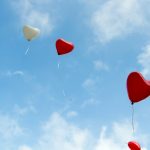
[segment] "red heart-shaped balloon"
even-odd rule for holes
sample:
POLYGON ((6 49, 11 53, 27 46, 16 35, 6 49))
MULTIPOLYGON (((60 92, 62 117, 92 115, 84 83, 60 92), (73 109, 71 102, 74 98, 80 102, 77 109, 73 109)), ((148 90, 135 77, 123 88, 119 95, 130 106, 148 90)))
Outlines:
POLYGON ((56 42, 56 47, 58 55, 61 55, 66 54, 72 51, 74 47, 74 45, 73 44, 62 39, 58 39, 56 42))
POLYGON ((128 143, 128 147, 132 150, 141 150, 141 149, 140 145, 136 142, 135 141, 131 141, 129 142, 128 143))
POLYGON ((131 100, 132 104, 136 102, 138 102, 142 100, 143 100, 149 96, 150 96, 150 81, 145 80, 141 73, 137 72, 133 72, 131 73, 130 73, 127 79, 127 88, 129 99, 131 100))

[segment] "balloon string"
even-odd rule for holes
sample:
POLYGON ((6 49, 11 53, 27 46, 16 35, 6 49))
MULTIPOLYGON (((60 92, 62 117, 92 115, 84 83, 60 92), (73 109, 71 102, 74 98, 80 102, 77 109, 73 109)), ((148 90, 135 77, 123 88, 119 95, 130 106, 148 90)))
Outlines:
POLYGON ((25 55, 27 55, 28 51, 29 53, 30 45, 28 45, 28 47, 25 53, 25 55))
POLYGON ((134 107, 132 103, 132 127, 133 137, 134 135, 135 130, 134 125, 134 107))
MULTIPOLYGON (((63 88, 62 90, 62 94, 65 98, 66 96, 66 94, 63 88)), ((59 70, 60 68, 60 62, 58 60, 57 66, 59 71, 61 70, 59 70)), ((59 74, 60 74, 61 73, 59 73, 59 74)))
MULTIPOLYGON (((68 98, 68 93, 67 95, 64 89, 62 89, 62 95, 63 95, 65 99, 70 99, 72 102, 72 98, 68 98)), ((60 68, 60 62, 58 61, 57 65, 59 72, 60 70, 59 71, 60 68)), ((60 80, 62 81, 61 78, 60 80)), ((60 75, 60 72, 59 73, 60 75)), ((60 76, 59 77, 60 79, 60 76)))
POLYGON ((59 70, 60 66, 59 62, 58 61, 58 63, 57 65, 59 70))

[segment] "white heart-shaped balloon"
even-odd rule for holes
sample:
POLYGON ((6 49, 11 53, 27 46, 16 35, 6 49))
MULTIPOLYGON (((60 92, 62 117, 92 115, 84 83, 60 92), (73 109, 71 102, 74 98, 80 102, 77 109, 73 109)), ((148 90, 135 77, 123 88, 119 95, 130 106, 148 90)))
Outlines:
POLYGON ((37 28, 27 25, 26 24, 23 28, 23 32, 25 37, 28 41, 30 41, 35 38, 40 34, 40 30, 37 28))

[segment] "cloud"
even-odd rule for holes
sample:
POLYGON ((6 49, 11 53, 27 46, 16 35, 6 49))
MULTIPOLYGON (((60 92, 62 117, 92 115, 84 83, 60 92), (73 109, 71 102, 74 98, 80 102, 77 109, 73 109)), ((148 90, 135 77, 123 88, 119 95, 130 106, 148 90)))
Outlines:
POLYGON ((8 71, 4 74, 9 77, 16 76, 24 76, 24 72, 20 70, 12 71, 8 70, 10 71, 8 71))
MULTIPOLYGON (((97 143, 95 147, 95 150, 103 150, 101 149, 106 150, 127 150, 128 148, 127 143, 132 140, 134 139, 131 135, 132 131, 131 130, 130 125, 128 121, 123 121, 125 122, 116 123, 118 122, 113 123, 112 128, 112 130, 109 134, 107 128, 105 127, 103 127, 101 131, 100 136, 97 143)), ((139 139, 139 137, 138 137, 135 139, 134 140, 138 142, 142 147, 142 150, 147 149, 143 148, 143 146, 137 141, 141 141, 143 139, 139 139)))
POLYGON ((63 116, 58 113, 53 113, 47 121, 43 123, 40 129, 40 133, 41 133, 39 136, 35 137, 35 142, 31 144, 33 145, 23 144, 18 146, 13 141, 18 137, 21 139, 24 137, 23 130, 21 126, 19 125, 18 121, 13 118, 9 116, 4 115, 0 115, 0 139, 4 142, 0 142, 1 147, 5 147, 5 149, 9 149, 11 147, 15 148, 16 146, 19 147, 15 149, 20 150, 49 150, 49 148, 53 149, 54 150, 77 150, 75 149, 82 150, 127 150, 128 147, 127 144, 129 141, 134 140, 140 143, 141 146, 143 147, 142 150, 147 150, 146 145, 147 145, 149 140, 149 136, 145 134, 141 133, 140 135, 138 126, 136 126, 136 133, 135 137, 132 137, 132 133, 131 124, 130 122, 126 120, 121 122, 114 122, 111 127, 105 126, 100 127, 100 132, 98 136, 95 136, 92 132, 92 131, 86 128, 82 128, 66 120, 63 116), (5 143, 2 139, 6 140, 4 141, 10 141, 5 143), (11 146, 8 144, 12 144, 11 146))
POLYGON ((121 143, 119 138, 119 141, 116 141, 115 137, 106 137, 106 133, 105 129, 106 131, 105 127, 102 132, 101 130, 101 134, 97 144, 95 148, 95 150, 102 150, 100 149, 107 150, 111 150, 109 149, 114 150, 126 150, 127 144, 125 144, 125 140, 122 144, 122 141, 121 143))
POLYGON ((68 119, 69 118, 75 117, 79 114, 75 111, 69 111, 67 114, 68 119))
POLYGON ((83 102, 81 106, 83 108, 88 107, 86 106, 90 106, 97 105, 101 102, 99 101, 98 100, 94 98, 90 98, 90 99, 83 101, 83 102))
POLYGON ((24 107, 20 107, 19 105, 15 105, 14 109, 14 113, 15 111, 18 115, 23 116, 31 112, 34 113, 36 113, 36 110, 34 106, 30 104, 28 106, 24 107))
POLYGON ((150 58, 149 60, 150 56, 150 46, 148 43, 148 45, 144 47, 143 51, 139 54, 138 58, 138 62, 142 67, 142 71, 141 71, 144 76, 149 76, 150 74, 150 58))
POLYGON ((0 77, 11 77, 18 76, 23 77, 25 75, 23 71, 21 70, 14 70, 16 71, 6 70, 8 71, 4 71, 0 72, 0 77))
POLYGON ((25 81, 29 81, 27 82, 31 81, 30 82, 34 79, 35 79, 35 76, 25 71, 19 70, 13 70, 9 69, 6 71, 1 71, 0 74, 0 78, 13 78, 11 79, 16 78, 20 78, 24 80, 25 81))
POLYGON ((94 82, 96 81, 90 78, 87 78, 83 83, 82 85, 85 89, 90 90, 88 89, 94 88, 96 83, 94 82))
POLYGON ((24 135, 23 134, 23 128, 21 128, 21 127, 18 122, 18 121, 9 116, 5 115, 0 115, 0 137, 7 140, 10 139, 12 139, 18 136, 24 135))
POLYGON ((1 149, 8 150, 13 149, 17 149, 17 143, 19 143, 19 140, 25 135, 24 128, 22 128, 22 127, 18 120, 12 116, 4 114, 1 114, 0 112, 0 145, 1 149))
POLYGON ((17 149, 20 150, 33 150, 31 148, 25 145, 21 146, 17 149))
POLYGON ((27 146, 27 145, 23 148, 24 145, 19 147, 18 150, 29 150, 27 149, 28 147, 32 150, 49 150, 50 148, 54 150, 90 150, 90 143, 88 143, 90 140, 91 139, 89 131, 86 129, 81 129, 65 120, 61 115, 57 113, 53 113, 47 122, 45 122, 42 126, 42 132, 43 132, 39 138, 38 139, 37 143, 31 147, 31 146, 27 146))
POLYGON ((108 65, 103 62, 99 60, 95 60, 93 63, 94 65, 94 69, 98 71, 104 70, 105 71, 109 71, 109 69, 108 65))
POLYGON ((89 139, 90 134, 89 136, 88 130, 84 129, 81 129, 69 123, 61 116, 57 113, 54 113, 50 118, 43 126, 43 134, 40 138, 38 142, 38 147, 35 148, 38 150, 49 150, 49 148, 53 149, 54 150, 60 150, 58 149, 65 150, 74 150, 79 149, 77 150, 89 149, 88 146, 87 139, 89 139))
POLYGON ((97 91, 99 94, 100 90, 99 85, 101 83, 101 79, 99 75, 97 76, 89 75, 89 77, 88 77, 83 81, 82 85, 83 89, 87 92, 87 95, 89 95, 91 100, 89 101, 93 101, 95 98, 98 99, 95 97, 99 96, 97 94, 97 91))
POLYGON ((149 13, 149 9, 150 3, 146 1, 136 0, 126 0, 122 1, 118 0, 109 0, 100 5, 100 6, 95 12, 94 10, 91 19, 91 24, 94 31, 99 41, 105 43, 110 41, 116 38, 121 37, 122 37, 133 32, 142 32, 142 30, 146 30, 150 26, 150 22, 148 18, 149 18, 150 14, 149 13))
POLYGON ((51 12, 47 10, 48 6, 51 8, 50 10, 52 10, 51 4, 51 1, 45 0, 36 0, 38 1, 30 0, 23 0, 25 1, 19 0, 14 0, 12 3, 14 10, 18 15, 20 19, 22 25, 27 24, 40 28, 41 32, 45 35, 49 34, 52 30, 53 29, 53 25, 52 20, 53 20, 51 16, 51 12))
POLYGON ((87 96, 88 96, 88 100, 87 97, 85 101, 84 100, 81 106, 82 107, 88 106, 89 105, 93 105, 94 103, 94 105, 99 103, 97 99, 100 99, 96 96, 98 96, 98 93, 99 95, 101 91, 100 90, 99 85, 101 82, 101 78, 98 76, 93 76, 91 75, 85 79, 82 84, 82 86, 84 90, 85 91, 87 96))
MULTIPOLYGON (((42 133, 38 139, 36 144, 31 147, 26 145, 20 146, 20 149, 17 150, 49 150, 49 148, 53 149, 54 150, 102 150, 127 150, 128 148, 127 143, 131 140, 133 140, 133 137, 131 135, 132 132, 130 123, 128 121, 116 122, 113 123, 111 128, 109 130, 108 127, 104 126, 101 128, 100 133, 98 137, 94 136, 90 130, 84 128, 80 128, 76 125, 69 122, 62 116, 58 113, 53 113, 47 122, 45 122, 42 126, 42 133)), ((135 139, 137 142, 140 141, 141 146, 146 145, 143 141, 150 139, 147 136, 146 140, 140 133, 140 135, 136 135, 136 139, 135 139)), ((145 148, 143 148, 143 150, 148 150, 145 148)))

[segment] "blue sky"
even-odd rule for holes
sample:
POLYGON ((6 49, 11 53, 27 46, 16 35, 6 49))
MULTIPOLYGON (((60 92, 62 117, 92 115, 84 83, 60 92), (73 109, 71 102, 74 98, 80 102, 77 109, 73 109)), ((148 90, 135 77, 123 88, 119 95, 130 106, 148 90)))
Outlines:
POLYGON ((0 47, 0 111, 0 147, 4 150, 8 150, 12 149, 19 150, 60 150, 58 149, 67 150, 127 150, 127 142, 134 139, 138 141, 145 150, 150 149, 149 135, 150 137, 149 121, 150 105, 149 98, 142 102, 135 105, 135 123, 136 131, 133 138, 131 123, 131 106, 127 96, 126 85, 126 80, 129 73, 133 71, 139 71, 148 79, 150 79, 150 43, 149 45, 150 37, 149 31, 150 25, 150 14, 149 10, 150 2, 139 0, 124 0, 123 2, 118 0, 93 0, 89 1, 83 0, 78 0, 74 1, 68 0, 65 1, 61 0, 12 0, 0 1, 1 11, 0 16, 1 20, 0 37, 1 42, 0 47), (25 24, 31 25, 40 29, 41 33, 39 37, 30 42, 30 52, 25 56, 25 52, 29 44, 23 36, 22 29, 25 24), (73 52, 62 56, 58 56, 55 47, 55 43, 58 38, 63 38, 74 43, 75 47, 73 52))

